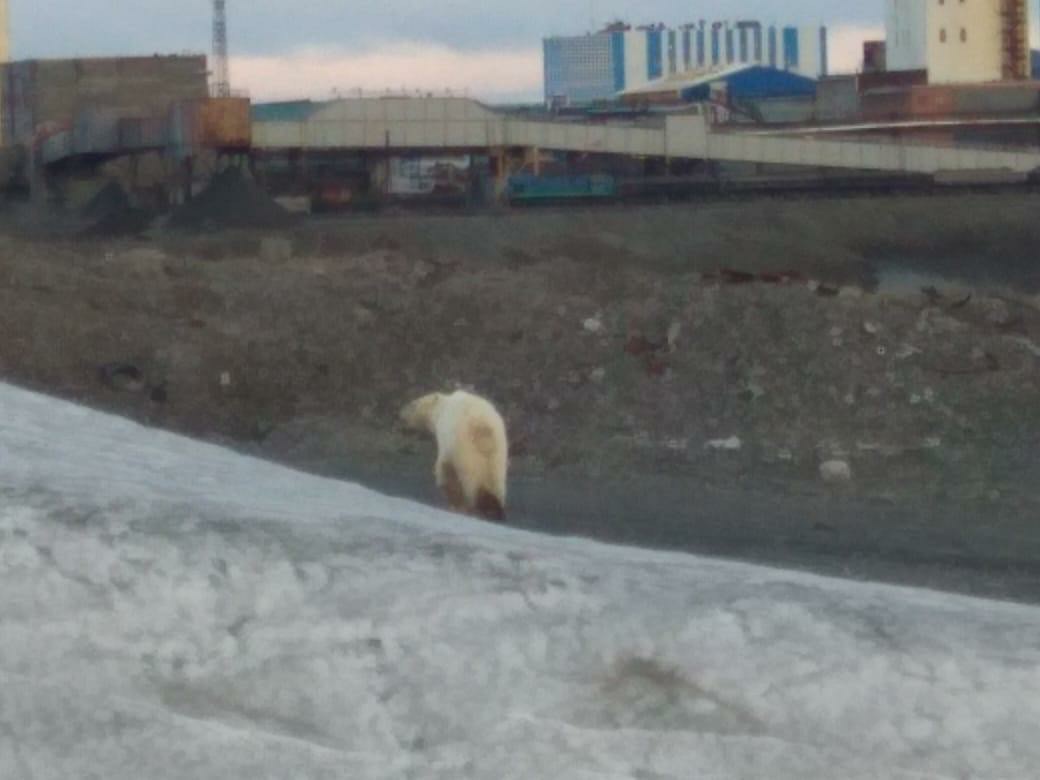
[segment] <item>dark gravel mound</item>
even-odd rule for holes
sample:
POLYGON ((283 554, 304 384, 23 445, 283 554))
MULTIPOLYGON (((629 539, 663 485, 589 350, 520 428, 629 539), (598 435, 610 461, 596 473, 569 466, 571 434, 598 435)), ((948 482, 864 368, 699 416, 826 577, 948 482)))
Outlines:
POLYGON ((173 213, 169 225, 174 228, 196 230, 208 228, 263 228, 282 227, 292 222, 292 216, 261 189, 238 168, 228 168, 216 176, 205 190, 173 213))
POLYGON ((133 205, 129 196, 122 186, 117 181, 110 181, 96 193, 80 211, 78 215, 84 226, 79 232, 83 235, 95 237, 113 237, 131 235, 141 232, 149 227, 152 217, 148 212, 133 205))

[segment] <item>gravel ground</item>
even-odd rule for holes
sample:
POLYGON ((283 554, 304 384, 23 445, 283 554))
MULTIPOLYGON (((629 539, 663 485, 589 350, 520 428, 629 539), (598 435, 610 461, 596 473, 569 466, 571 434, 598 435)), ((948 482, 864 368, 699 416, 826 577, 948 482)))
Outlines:
POLYGON ((1033 250, 1039 237, 1033 198, 991 198, 777 203, 453 217, 406 216, 313 221, 284 232, 151 233, 145 240, 47 241, 9 235, 0 245, 0 372, 6 379, 312 470, 357 478, 430 501, 431 446, 396 429, 399 405, 435 387, 472 386, 493 398, 505 412, 514 443, 513 522, 569 533, 1022 598, 1035 598, 1033 518, 1039 517, 1040 317, 1033 250), (829 485, 820 478, 822 463, 847 463, 852 479, 829 485))

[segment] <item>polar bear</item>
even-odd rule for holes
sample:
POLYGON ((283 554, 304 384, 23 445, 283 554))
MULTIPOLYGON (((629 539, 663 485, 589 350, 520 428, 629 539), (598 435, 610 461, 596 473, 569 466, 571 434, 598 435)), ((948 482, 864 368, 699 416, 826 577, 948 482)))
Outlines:
POLYGON ((438 449, 435 471, 436 482, 453 510, 475 515, 499 522, 505 520, 506 478, 508 463, 508 445, 504 420, 491 402, 477 395, 460 390, 450 394, 432 393, 412 401, 401 410, 400 416, 405 426, 412 430, 430 433, 435 437, 438 449))

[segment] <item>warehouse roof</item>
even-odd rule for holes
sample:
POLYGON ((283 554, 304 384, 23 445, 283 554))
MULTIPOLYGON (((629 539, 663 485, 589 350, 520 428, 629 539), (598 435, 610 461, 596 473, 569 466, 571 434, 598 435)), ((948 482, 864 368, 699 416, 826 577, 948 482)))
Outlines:
POLYGON ((291 101, 256 104, 252 105, 252 117, 254 121, 263 122, 290 122, 306 120, 311 114, 325 105, 325 103, 306 100, 291 101))
POLYGON ((723 68, 703 69, 681 73, 624 91, 620 97, 633 97, 672 93, 687 101, 705 100, 709 97, 710 85, 717 82, 725 82, 731 95, 747 98, 806 96, 815 95, 816 81, 808 77, 771 67, 752 64, 738 64, 723 68))

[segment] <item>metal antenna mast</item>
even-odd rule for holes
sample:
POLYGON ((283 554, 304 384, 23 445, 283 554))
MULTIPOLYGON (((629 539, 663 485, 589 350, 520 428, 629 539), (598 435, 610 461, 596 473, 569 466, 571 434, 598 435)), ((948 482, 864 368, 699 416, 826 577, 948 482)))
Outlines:
POLYGON ((213 47, 214 69, 214 92, 216 97, 230 97, 230 85, 227 32, 226 0, 213 0, 213 47))

